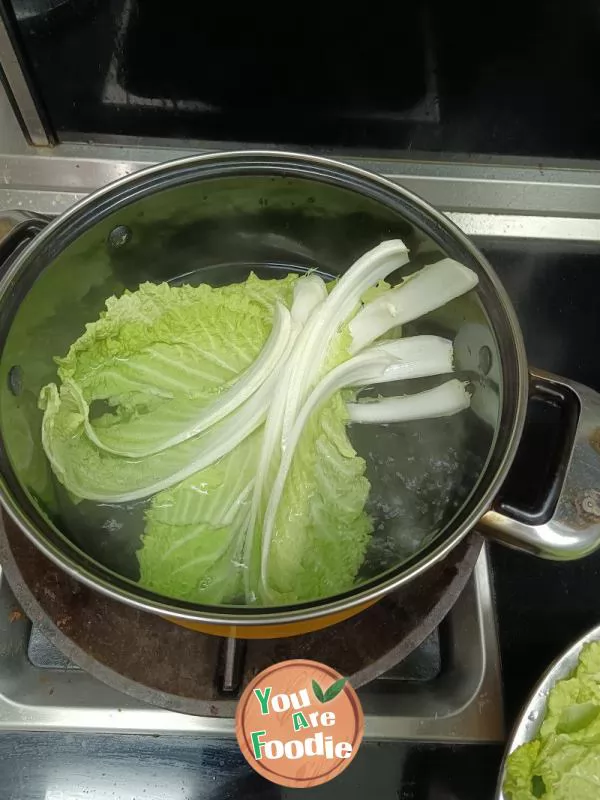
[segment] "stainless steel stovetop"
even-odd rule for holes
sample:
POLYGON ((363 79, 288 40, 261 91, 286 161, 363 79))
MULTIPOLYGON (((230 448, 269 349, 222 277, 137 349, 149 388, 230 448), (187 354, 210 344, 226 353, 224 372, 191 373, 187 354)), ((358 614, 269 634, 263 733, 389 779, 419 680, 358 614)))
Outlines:
MULTIPOLYGON (((374 740, 397 740, 475 742, 501 741, 504 735, 499 658, 487 555, 483 550, 472 577, 446 620, 407 660, 359 691, 366 718, 365 737, 374 740)), ((195 734, 201 733, 216 737, 233 737, 235 703, 231 704, 231 715, 219 718, 191 716, 158 709, 138 702, 110 688, 68 661, 29 621, 20 609, 5 578, 0 575, 0 730, 98 733, 195 734)))

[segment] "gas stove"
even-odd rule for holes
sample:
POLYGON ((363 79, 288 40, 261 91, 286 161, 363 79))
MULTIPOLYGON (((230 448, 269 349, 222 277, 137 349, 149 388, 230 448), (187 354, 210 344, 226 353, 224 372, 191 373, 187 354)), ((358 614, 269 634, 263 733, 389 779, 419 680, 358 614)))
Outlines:
MULTIPOLYGON (((500 741, 503 736, 502 700, 498 650, 487 554, 483 550, 469 582, 446 619, 409 657, 359 691, 366 719, 365 737, 374 740, 397 740, 483 742, 500 741)), ((240 686, 239 676, 245 656, 243 642, 223 638, 215 652, 213 668, 215 693, 222 698, 216 715, 204 717, 161 710, 121 694, 70 662, 23 614, 4 575, 0 577, 0 730, 25 731, 61 731, 169 734, 204 733, 221 737, 233 737, 235 709, 240 686)))
MULTIPOLYGON (((409 658, 359 691, 366 718, 366 740, 352 768, 334 784, 332 795, 413 798, 491 798, 504 737, 503 708, 509 722, 543 667, 579 633, 597 620, 598 558, 559 567, 507 551, 492 549, 504 672, 503 700, 489 550, 482 553, 472 578, 444 622, 409 658), (468 776, 484 776, 488 794, 473 780, 473 791, 467 791, 468 776), (454 747, 462 742, 479 747, 454 747)), ((6 765, 2 775, 15 791, 7 797, 72 800, 91 788, 99 798, 144 797, 179 800, 192 796, 269 797, 269 787, 253 783, 232 736, 236 678, 241 653, 230 641, 224 641, 214 662, 215 686, 229 702, 229 712, 217 717, 201 717, 159 710, 115 691, 65 659, 20 610, 4 576, 0 577, 0 732, 0 759, 6 765), (38 793, 27 793, 24 773, 30 772, 38 793), (222 794, 208 791, 222 778, 222 794)), ((597 316, 597 277, 600 264, 600 172, 589 164, 547 166, 495 159, 493 163, 362 158, 336 153, 402 184, 447 213, 483 249, 509 292, 522 326, 531 363, 600 389, 597 355, 588 338, 597 316)), ((62 144, 50 151, 24 145, 0 90, 0 212, 17 209, 52 215, 62 212, 96 188, 153 162, 192 154, 189 147, 163 148, 156 142, 130 142, 127 146, 62 144)))
MULTIPOLYGON (((448 617, 408 658, 359 690, 366 718, 365 736, 369 741, 498 742, 504 737, 500 667, 488 558, 484 549, 473 574, 448 617)), ((222 737, 233 737, 236 699, 245 658, 243 646, 233 640, 224 640, 216 650, 213 691, 221 697, 218 716, 202 717, 161 710, 119 693, 68 661, 19 608, 4 575, 0 579, 0 730, 97 733, 200 734, 222 737)), ((142 161, 104 162, 94 160, 71 160, 67 171, 61 157, 49 164, 44 155, 19 157, 15 154, 6 156, 5 182, 0 187, 0 216, 12 211, 24 211, 53 216, 63 211, 92 189, 91 182, 99 185, 142 166, 142 161)))

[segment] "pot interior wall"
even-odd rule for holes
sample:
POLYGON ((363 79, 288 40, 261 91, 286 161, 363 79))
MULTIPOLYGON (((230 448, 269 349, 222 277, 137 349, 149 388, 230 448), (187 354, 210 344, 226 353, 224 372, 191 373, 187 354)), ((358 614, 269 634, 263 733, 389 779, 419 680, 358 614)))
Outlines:
POLYGON ((216 177, 199 169, 173 169, 160 181, 154 176, 113 191, 56 224, 52 235, 42 239, 5 283, 0 378, 0 408, 3 445, 3 475, 12 497, 45 539, 88 572, 141 597, 151 594, 133 584, 138 578, 136 555, 143 529, 145 500, 127 508, 73 501, 52 476, 40 439, 41 412, 36 404, 41 387, 57 378, 54 356, 60 356, 100 313, 108 296, 137 288, 142 281, 219 285, 244 280, 252 268, 260 277, 277 277, 290 270, 317 269, 326 276, 339 276, 359 255, 385 239, 400 237, 411 247, 410 272, 446 253, 479 271, 479 289, 407 327, 404 333, 433 333, 466 339, 462 376, 471 381, 475 393, 485 391, 492 404, 483 418, 471 410, 452 418, 389 426, 352 426, 351 438, 358 452, 366 458, 372 489, 369 508, 375 520, 375 531, 358 584, 389 575, 425 557, 467 517, 502 460, 515 412, 515 399, 505 386, 518 383, 516 360, 508 323, 497 301, 496 287, 474 256, 417 205, 389 190, 356 185, 356 179, 322 174, 301 178, 283 165, 216 177))

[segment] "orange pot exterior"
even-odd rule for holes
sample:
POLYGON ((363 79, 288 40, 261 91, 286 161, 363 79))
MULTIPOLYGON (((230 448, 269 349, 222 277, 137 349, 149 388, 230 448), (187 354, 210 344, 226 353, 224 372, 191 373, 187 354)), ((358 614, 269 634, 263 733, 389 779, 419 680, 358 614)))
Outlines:
POLYGON ((343 621, 361 612, 375 603, 377 601, 370 601, 336 613, 316 618, 294 622, 271 625, 242 626, 200 623, 168 617, 164 617, 169 621, 186 628, 206 634, 224 637, 243 639, 271 639, 288 637, 317 631, 343 621))

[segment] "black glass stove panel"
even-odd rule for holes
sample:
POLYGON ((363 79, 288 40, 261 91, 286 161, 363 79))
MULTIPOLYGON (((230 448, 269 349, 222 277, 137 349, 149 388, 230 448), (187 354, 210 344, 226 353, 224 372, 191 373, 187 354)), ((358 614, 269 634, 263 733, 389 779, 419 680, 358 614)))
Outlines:
POLYGON ((501 279, 514 305, 522 328, 530 364, 580 382, 600 391, 600 356, 597 346, 600 303, 600 243, 573 242, 575 243, 526 240, 496 240, 482 239, 477 242, 501 279))
POLYGON ((556 0, 508 1, 477 10, 433 0, 417 3, 373 6, 366 15, 364 9, 337 11, 322 3, 317 12, 298 6, 272 11, 256 6, 205 5, 189 0, 74 0, 0 0, 39 94, 58 135, 84 139, 92 135, 121 135, 311 146, 321 150, 355 148, 372 151, 500 154, 539 157, 599 158, 600 154, 600 105, 596 89, 600 76, 600 63, 595 54, 600 40, 600 8, 591 0, 573 0, 568 7, 556 0))
MULTIPOLYGON (((600 391, 599 307, 600 293, 600 244, 554 242, 490 240, 482 239, 478 243, 501 278, 513 302, 522 327, 530 364, 580 382, 600 391)), ((545 561, 495 545, 492 551, 492 558, 508 724, 512 721, 535 683, 553 659, 581 634, 600 622, 600 594, 597 587, 600 576, 600 552, 576 562, 561 563, 545 561)), ((532 467, 531 484, 536 480, 532 467)))

